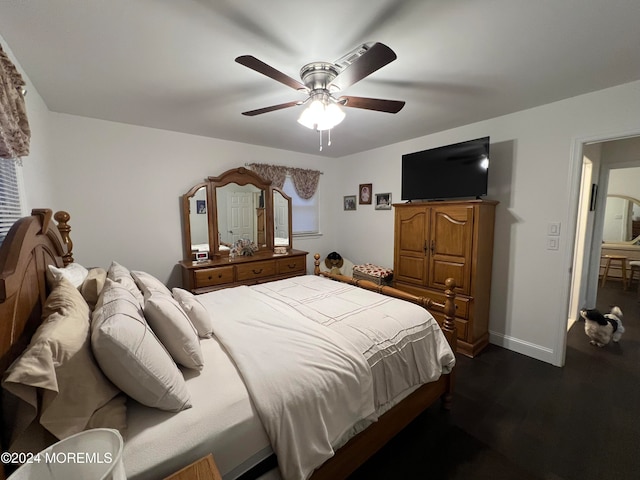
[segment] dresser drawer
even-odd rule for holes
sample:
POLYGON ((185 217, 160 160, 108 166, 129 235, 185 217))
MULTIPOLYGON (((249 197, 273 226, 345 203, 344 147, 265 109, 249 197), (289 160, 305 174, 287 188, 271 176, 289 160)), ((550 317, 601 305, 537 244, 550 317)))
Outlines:
POLYGON ((306 269, 306 258, 303 256, 299 256, 297 257, 283 258, 276 260, 277 270, 277 274, 284 274, 304 272, 306 269))
POLYGON ((237 281, 256 279, 275 275, 276 271, 276 262, 272 260, 270 261, 262 261, 236 265, 237 281))
POLYGON ((195 279, 195 288, 199 288, 219 285, 235 281, 234 280, 233 266, 227 266, 225 267, 207 268, 196 270, 194 271, 195 279))

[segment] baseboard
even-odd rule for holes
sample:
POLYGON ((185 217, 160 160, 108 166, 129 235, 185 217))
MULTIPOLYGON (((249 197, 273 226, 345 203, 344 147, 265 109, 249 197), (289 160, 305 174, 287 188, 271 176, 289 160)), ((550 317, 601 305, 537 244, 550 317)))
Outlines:
POLYGON ((550 364, 554 365, 555 358, 554 351, 551 349, 502 334, 495 332, 489 331, 489 343, 502 347, 507 349, 530 357, 550 364))

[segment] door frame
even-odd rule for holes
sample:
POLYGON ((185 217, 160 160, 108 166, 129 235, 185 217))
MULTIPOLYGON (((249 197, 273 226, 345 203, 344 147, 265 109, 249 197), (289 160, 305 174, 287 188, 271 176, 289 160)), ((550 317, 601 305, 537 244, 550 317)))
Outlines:
MULTIPOLYGON (((554 347, 553 364, 557 366, 564 366, 566 357, 567 322, 572 304, 572 292, 580 290, 582 278, 578 278, 573 269, 577 245, 584 245, 588 238, 592 243, 591 252, 585 252, 585 258, 592 258, 589 262, 589 273, 587 282, 592 281, 593 271, 593 253, 596 247, 593 242, 594 231, 598 228, 597 216, 592 229, 582 233, 578 231, 578 214, 581 192, 583 187, 582 183, 583 153, 585 145, 623 139, 640 136, 640 129, 621 132, 579 137, 574 137, 571 149, 571 159, 568 178, 569 202, 570 207, 567 220, 568 244, 572 247, 566 249, 563 261, 565 276, 563 296, 566 300, 565 313, 557 324, 556 343, 554 347)), ((596 204, 596 211, 601 210, 604 204, 604 198, 607 192, 598 192, 596 204)), ((605 170, 608 178, 608 169, 602 168, 597 180, 599 185, 605 170)))

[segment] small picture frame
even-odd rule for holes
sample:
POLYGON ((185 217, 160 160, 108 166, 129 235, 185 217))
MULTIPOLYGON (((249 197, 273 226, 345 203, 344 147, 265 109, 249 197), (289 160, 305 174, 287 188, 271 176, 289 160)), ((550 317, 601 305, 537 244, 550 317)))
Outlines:
POLYGON ((372 204, 372 184, 371 183, 367 184, 359 184, 359 203, 364 205, 367 204, 372 204))
POLYGON ((345 211, 356 210, 356 195, 351 195, 347 196, 343 196, 343 203, 344 209, 345 211))
POLYGON ((207 213, 206 208, 206 201, 204 200, 196 200, 196 206, 197 214, 205 214, 207 213))
POLYGON ((375 195, 375 210, 391 210, 391 193, 380 193, 375 195))

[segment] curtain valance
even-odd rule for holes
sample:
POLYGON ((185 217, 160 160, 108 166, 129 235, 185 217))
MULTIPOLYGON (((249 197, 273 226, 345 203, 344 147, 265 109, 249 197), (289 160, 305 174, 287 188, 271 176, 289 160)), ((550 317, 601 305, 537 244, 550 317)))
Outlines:
POLYGON ((0 46, 0 158, 10 159, 23 157, 29 155, 30 130, 27 117, 24 99, 25 83, 17 69, 0 46))
POLYGON ((321 172, 316 170, 298 168, 265 164, 260 164, 254 163, 246 165, 267 181, 271 181, 273 186, 280 188, 283 186, 287 175, 291 176, 296 192, 301 199, 310 199, 316 193, 321 172))

